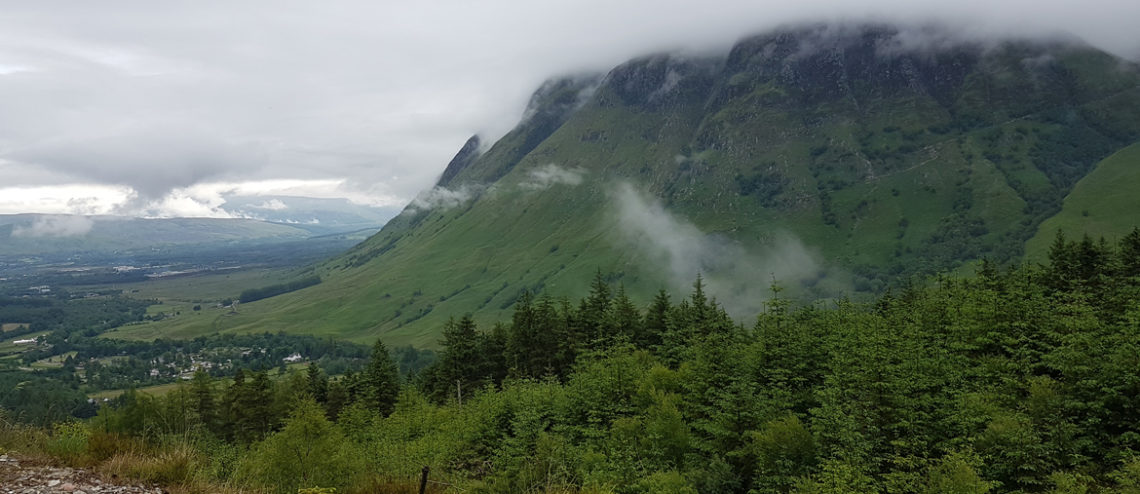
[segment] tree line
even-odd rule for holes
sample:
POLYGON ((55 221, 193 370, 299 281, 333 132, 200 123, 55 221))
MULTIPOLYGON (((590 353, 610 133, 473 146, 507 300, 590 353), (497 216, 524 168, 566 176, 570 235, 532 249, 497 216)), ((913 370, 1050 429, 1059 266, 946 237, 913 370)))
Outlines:
POLYGON ((865 305, 839 299, 793 307, 776 286, 764 312, 748 325, 733 322, 705 292, 699 278, 688 296, 676 301, 663 292, 642 308, 599 276, 579 302, 524 295, 510 320, 482 330, 467 315, 445 325, 437 362, 411 377, 401 377, 391 353, 378 341, 364 370, 331 380, 317 365, 274 381, 262 372, 220 382, 202 374, 187 388, 158 399, 130 393, 115 408, 102 408, 90 427, 116 434, 158 438, 174 433, 208 436, 205 471, 219 482, 295 493, 298 487, 339 487, 362 490, 383 480, 415 478, 425 464, 443 481, 471 492, 709 493, 1030 493, 1138 492, 1140 477, 1140 230, 1117 242, 1056 238, 1048 264, 1001 268, 984 261, 973 278, 940 277, 892 291, 865 305))

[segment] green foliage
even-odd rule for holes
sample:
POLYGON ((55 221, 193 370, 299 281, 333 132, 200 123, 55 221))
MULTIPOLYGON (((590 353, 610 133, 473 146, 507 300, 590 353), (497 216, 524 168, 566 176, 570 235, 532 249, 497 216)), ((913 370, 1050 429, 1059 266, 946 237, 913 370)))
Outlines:
POLYGON ((363 393, 361 397, 367 405, 382 416, 386 416, 391 413, 395 406, 401 383, 398 369, 386 347, 381 340, 377 340, 373 347, 371 357, 362 374, 363 393))
POLYGON ((400 386, 395 362, 379 343, 365 372, 328 381, 324 406, 313 398, 327 381, 318 367, 268 380, 266 373, 239 373, 227 387, 200 373, 190 385, 159 398, 128 391, 87 425, 64 425, 41 446, 72 462, 102 462, 132 476, 178 483, 191 477, 293 493, 299 488, 373 489, 378 482, 404 486, 428 465, 434 479, 474 493, 563 492, 872 493, 1137 492, 1140 485, 1140 427, 1134 412, 1140 408, 1140 279, 1131 272, 1137 233, 1115 243, 1057 238, 1051 263, 1003 270, 987 262, 973 279, 941 277, 883 296, 870 305, 838 300, 807 307, 792 307, 778 287, 751 329, 734 324, 696 281, 690 294, 675 305, 663 294, 647 310, 614 309, 625 304, 601 276, 580 303, 524 296, 512 320, 483 333, 469 317, 448 324, 439 360, 412 386, 400 386), (566 361, 521 353, 531 342, 547 352, 566 351, 566 361), (162 457, 173 437, 202 438, 162 457), (450 397, 451 378, 465 386, 462 401, 450 397), (202 419, 211 405, 217 410, 212 428, 202 419), (385 386, 386 402, 377 401, 377 382, 385 386))
POLYGON ((351 483, 353 477, 364 470, 359 454, 335 425, 328 421, 320 407, 314 401, 306 399, 300 402, 280 431, 269 436, 263 441, 253 445, 249 453, 239 461, 235 477, 242 481, 278 492, 287 493, 295 492, 300 488, 323 487, 342 487, 351 483))
POLYGON ((54 425, 50 440, 46 445, 46 452, 71 464, 79 463, 85 454, 91 432, 86 424, 79 422, 61 422, 54 425))

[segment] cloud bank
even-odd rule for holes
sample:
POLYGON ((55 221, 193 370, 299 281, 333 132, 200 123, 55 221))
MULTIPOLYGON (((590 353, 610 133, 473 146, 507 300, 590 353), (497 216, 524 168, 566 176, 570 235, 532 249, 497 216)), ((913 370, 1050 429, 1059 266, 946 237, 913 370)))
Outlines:
MULTIPOLYGON (((209 183, 252 183, 278 180, 337 181, 341 197, 395 197, 402 205, 431 184, 456 150, 475 132, 487 136, 488 145, 519 121, 532 91, 552 75, 606 70, 633 57, 668 50, 704 54, 725 52, 738 38, 788 23, 881 21, 911 23, 941 21, 966 38, 1075 35, 1117 54, 1140 59, 1140 41, 1134 33, 1140 1, 1045 2, 1025 0, 967 0, 937 3, 896 0, 779 2, 759 0, 624 0, 437 2, 380 2, 355 0, 332 3, 285 1, 220 2, 115 0, 78 5, 49 2, 9 2, 0 18, 0 168, 0 185, 16 189, 85 185, 100 195, 87 205, 108 202, 108 189, 129 189, 135 207, 144 214, 151 203, 162 205, 170 193, 209 183)), ((28 201, 19 211, 46 212, 39 201, 28 201)))
POLYGON ((786 285, 817 274, 822 267, 816 256, 793 235, 781 232, 773 232, 766 247, 751 250, 725 237, 707 234, 691 223, 667 211, 659 201, 646 196, 627 183, 616 185, 611 194, 622 242, 629 248, 640 253, 655 266, 660 266, 673 293, 689 293, 698 273, 705 279, 707 293, 716 298, 733 317, 750 317, 762 311, 764 302, 772 296, 768 286, 774 281, 786 285))
POLYGON ((93 219, 82 216, 61 215, 37 216, 30 226, 17 226, 12 229, 12 237, 25 237, 29 238, 42 237, 62 237, 83 236, 90 232, 94 225, 93 219))

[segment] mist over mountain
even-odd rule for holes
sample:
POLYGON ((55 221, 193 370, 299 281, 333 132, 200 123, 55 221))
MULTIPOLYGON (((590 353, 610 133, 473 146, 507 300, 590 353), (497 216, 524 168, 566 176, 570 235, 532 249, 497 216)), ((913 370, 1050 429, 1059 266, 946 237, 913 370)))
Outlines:
MULTIPOLYGON (((348 338, 434 345, 438 328, 449 316, 473 313, 478 321, 501 320, 525 291, 556 296, 580 293, 597 270, 642 302, 661 287, 682 292, 699 274, 707 280, 710 293, 735 315, 754 313, 771 293, 757 288, 776 283, 808 298, 879 292, 895 280, 962 268, 983 257, 1005 263, 1019 262, 1041 223, 1062 211, 1066 196, 1100 161, 1140 140, 1140 76, 1134 64, 1072 39, 973 38, 943 27, 872 24, 815 24, 783 28, 741 40, 730 51, 716 55, 657 54, 629 61, 605 73, 552 79, 536 91, 520 124, 493 144, 472 137, 446 167, 436 187, 422 194, 378 234, 322 267, 322 285, 249 305, 243 314, 224 321, 229 329, 302 331, 316 316, 348 338)), ((1124 228, 1126 219, 1104 231, 1124 228)))

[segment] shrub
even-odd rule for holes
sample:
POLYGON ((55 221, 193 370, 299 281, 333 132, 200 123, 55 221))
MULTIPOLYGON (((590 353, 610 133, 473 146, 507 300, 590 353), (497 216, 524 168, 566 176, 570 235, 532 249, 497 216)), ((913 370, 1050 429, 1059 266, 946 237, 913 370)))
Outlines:
POLYGON ((121 477, 166 485, 184 484, 191 480, 193 474, 201 464, 197 451, 188 443, 176 443, 162 448, 156 451, 142 452, 135 450, 122 452, 114 455, 102 465, 102 470, 121 477))
POLYGON ((355 448, 333 424, 329 422, 320 406, 309 398, 300 403, 282 429, 254 446, 247 455, 239 460, 235 477, 240 482, 284 493, 292 493, 303 487, 344 487, 351 483, 353 475, 363 471, 362 458, 355 448))
POLYGON ((47 441, 45 451, 50 455, 70 464, 79 464, 84 459, 90 432, 85 424, 78 422, 62 422, 54 425, 51 439, 47 441))

